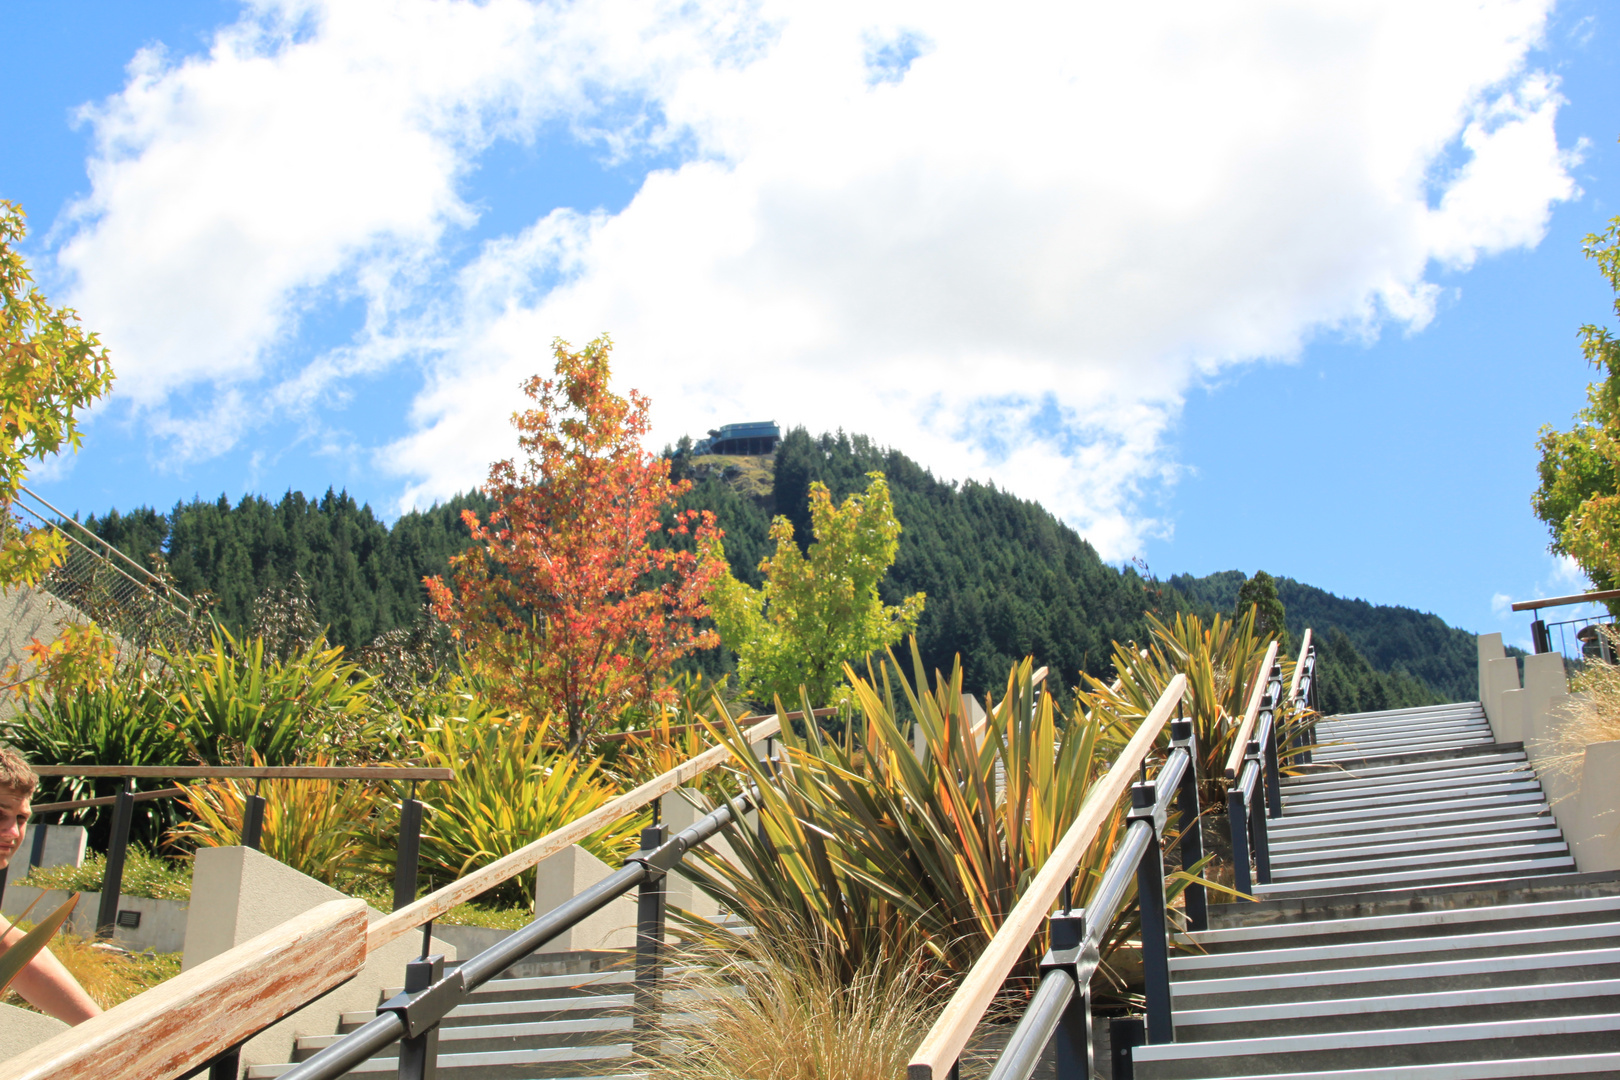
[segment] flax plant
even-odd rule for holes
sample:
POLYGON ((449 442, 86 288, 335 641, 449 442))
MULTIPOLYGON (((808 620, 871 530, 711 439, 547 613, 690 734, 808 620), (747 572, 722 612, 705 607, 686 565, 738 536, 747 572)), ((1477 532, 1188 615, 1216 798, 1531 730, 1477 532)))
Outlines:
MULTIPOLYGON (((907 681, 892 654, 864 678, 848 670, 852 703, 843 738, 830 738, 809 724, 802 738, 785 729, 783 755, 774 768, 745 753, 738 725, 716 713, 747 777, 761 791, 757 828, 733 828, 726 834, 736 862, 705 851, 687 872, 726 907, 771 942, 812 936, 828 941, 842 980, 852 979, 880 956, 922 956, 934 969, 960 973, 970 968, 1079 812, 1107 765, 1099 719, 1083 714, 1061 715, 1051 696, 1035 687, 1029 659, 1011 670, 1004 694, 977 731, 963 702, 961 664, 930 685, 913 642, 914 681, 907 681), (921 738, 914 749, 903 717, 913 720, 921 738)), ((1085 904, 1124 829, 1124 805, 1116 805, 1081 862, 1070 899, 1076 907, 1085 904)), ((1037 935, 1014 974, 1032 977, 1045 944, 1037 935)), ((1111 945, 1128 935, 1128 915, 1111 945)))
MULTIPOLYGON (((618 787, 602 769, 600 760, 566 751, 551 721, 506 715, 481 697, 465 693, 455 697, 455 715, 433 716, 416 722, 408 740, 414 757, 424 766, 452 768, 455 780, 423 784, 420 796, 427 807, 421 846, 421 865, 429 878, 440 884, 457 879, 587 814, 619 794, 618 787)), ((637 813, 596 831, 579 843, 588 851, 614 866, 636 848, 647 815, 637 813)), ((511 905, 532 905, 534 878, 532 871, 504 883, 490 899, 511 905)), ((391 874, 395 845, 384 835, 374 847, 374 859, 391 874)))
MULTIPOLYGON (((376 872, 370 842, 388 801, 386 792, 365 781, 308 779, 257 781, 210 779, 193 784, 181 801, 194 817, 172 828, 166 836, 171 847, 187 848, 240 845, 246 798, 256 792, 266 799, 260 851, 298 871, 332 886, 342 886, 376 872)), ((307 763, 315 767, 332 764, 322 755, 307 763)), ((263 764, 255 753, 251 763, 263 764)))

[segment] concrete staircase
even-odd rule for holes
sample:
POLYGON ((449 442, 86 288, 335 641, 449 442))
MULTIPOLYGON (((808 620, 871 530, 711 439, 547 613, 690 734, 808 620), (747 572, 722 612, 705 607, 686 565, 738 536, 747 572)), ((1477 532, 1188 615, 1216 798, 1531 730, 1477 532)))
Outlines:
MULTIPOLYGON (((632 1034, 633 972, 607 971, 599 973, 497 978, 474 992, 470 1001, 451 1012, 440 1028, 438 1075, 446 1080, 541 1080, 558 1077, 613 1077, 615 1062, 629 1062, 632 1034)), ((343 1014, 340 1034, 299 1038, 294 1061, 303 1061, 376 1016, 374 1011, 343 1014)), ((347 1075, 394 1075, 399 1068, 397 1043, 347 1075)), ((289 1064, 251 1066, 245 1073, 246 1080, 268 1080, 293 1067, 289 1064)), ((401 991, 398 987, 383 992, 383 1001, 401 991)))
POLYGON ((1284 816, 1270 822, 1273 881, 1256 889, 1261 902, 1215 905, 1209 931, 1188 934, 1171 964, 1176 1042, 1134 1049, 1137 1080, 1258 1077, 1333 1080, 1350 1077, 1455 1080, 1518 1077, 1620 1077, 1620 874, 1579 874, 1521 746, 1496 744, 1477 703, 1329 717, 1318 726, 1319 751, 1308 774, 1283 780, 1284 816))

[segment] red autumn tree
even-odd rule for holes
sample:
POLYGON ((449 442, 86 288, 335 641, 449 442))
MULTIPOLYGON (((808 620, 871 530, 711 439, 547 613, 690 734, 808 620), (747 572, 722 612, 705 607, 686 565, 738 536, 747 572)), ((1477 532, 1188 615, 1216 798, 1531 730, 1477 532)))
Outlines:
POLYGON ((673 694, 665 685, 670 664, 693 651, 718 645, 716 633, 699 629, 698 621, 709 613, 703 598, 725 566, 704 553, 718 534, 711 512, 682 511, 667 528, 669 536, 696 535, 695 551, 653 544, 666 527, 663 520, 691 482, 670 482, 668 460, 648 453, 639 442, 648 429, 646 397, 634 391, 624 399, 609 390, 611 342, 605 335, 575 353, 561 339, 554 343, 555 377, 531 377, 522 387, 535 406, 513 416, 524 458, 492 464, 485 490, 497 506, 483 523, 470 510, 462 514, 476 544, 451 561, 453 589, 438 577, 425 580, 434 609, 510 706, 534 715, 559 714, 566 719, 570 746, 580 746, 609 719, 673 694))

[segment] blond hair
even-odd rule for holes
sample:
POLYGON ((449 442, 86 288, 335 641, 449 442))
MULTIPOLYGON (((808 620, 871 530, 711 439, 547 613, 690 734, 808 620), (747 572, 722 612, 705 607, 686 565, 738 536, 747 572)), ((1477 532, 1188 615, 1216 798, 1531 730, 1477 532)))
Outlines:
POLYGON ((39 778, 26 760, 15 750, 8 746, 0 745, 0 791, 22 798, 31 797, 38 786, 39 778))

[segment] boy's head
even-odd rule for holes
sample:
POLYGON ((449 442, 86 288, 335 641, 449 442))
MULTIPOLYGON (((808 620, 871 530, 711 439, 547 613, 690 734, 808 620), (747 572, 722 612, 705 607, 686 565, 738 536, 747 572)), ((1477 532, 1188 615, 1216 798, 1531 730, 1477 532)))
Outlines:
POLYGON ((38 784, 38 777, 21 755, 9 747, 0 745, 0 868, 6 868, 21 842, 22 834, 31 811, 30 801, 38 784))

